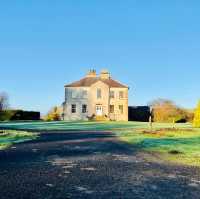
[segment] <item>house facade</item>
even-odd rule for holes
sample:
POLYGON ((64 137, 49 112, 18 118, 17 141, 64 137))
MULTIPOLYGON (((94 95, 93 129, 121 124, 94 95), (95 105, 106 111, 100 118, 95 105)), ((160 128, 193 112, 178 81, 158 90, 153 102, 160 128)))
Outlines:
POLYGON ((95 70, 90 70, 86 76, 80 80, 67 85, 65 85, 65 100, 63 104, 63 120, 88 120, 92 119, 97 120, 103 120, 124 121, 128 121, 128 87, 115 80, 112 79, 108 71, 102 71, 98 76, 95 70))

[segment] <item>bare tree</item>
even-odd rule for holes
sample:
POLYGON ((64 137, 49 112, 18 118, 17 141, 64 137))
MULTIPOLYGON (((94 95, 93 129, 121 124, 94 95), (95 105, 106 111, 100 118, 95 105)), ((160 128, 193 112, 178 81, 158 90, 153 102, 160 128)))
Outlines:
POLYGON ((0 111, 7 109, 9 105, 8 102, 8 97, 7 93, 3 92, 1 92, 0 95, 0 111))

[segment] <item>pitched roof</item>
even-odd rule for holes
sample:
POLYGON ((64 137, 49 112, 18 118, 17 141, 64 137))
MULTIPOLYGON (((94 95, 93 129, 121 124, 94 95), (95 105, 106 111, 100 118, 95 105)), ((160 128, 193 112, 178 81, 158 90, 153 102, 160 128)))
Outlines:
POLYGON ((108 86, 112 88, 112 87, 117 88, 128 88, 127 86, 122 84, 117 81, 110 78, 108 79, 103 79, 99 77, 86 77, 80 80, 64 86, 67 87, 89 87, 95 83, 99 81, 103 82, 108 85, 108 86))

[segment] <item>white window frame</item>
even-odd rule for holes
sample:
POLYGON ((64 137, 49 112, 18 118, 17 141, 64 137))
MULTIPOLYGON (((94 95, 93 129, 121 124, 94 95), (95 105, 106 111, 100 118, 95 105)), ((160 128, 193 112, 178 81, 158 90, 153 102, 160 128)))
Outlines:
POLYGON ((72 114, 76 113, 77 109, 76 111, 77 107, 76 104, 71 104, 71 112, 72 114))
POLYGON ((99 87, 97 90, 97 99, 101 99, 102 97, 102 91, 99 87))
POLYGON ((87 113, 87 104, 82 104, 82 113, 87 113))

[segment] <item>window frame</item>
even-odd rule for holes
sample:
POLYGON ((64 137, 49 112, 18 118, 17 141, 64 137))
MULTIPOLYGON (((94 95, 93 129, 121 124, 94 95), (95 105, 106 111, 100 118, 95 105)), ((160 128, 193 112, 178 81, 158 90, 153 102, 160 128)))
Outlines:
POLYGON ((124 91, 119 91, 119 99, 124 99, 124 91))
POLYGON ((124 106, 123 105, 119 105, 119 108, 118 106, 120 113, 120 114, 124 114, 124 106))
POLYGON ((82 104, 82 113, 87 113, 87 104, 82 104))
POLYGON ((110 91, 110 98, 113 99, 115 98, 115 91, 110 91))
POLYGON ((87 90, 83 90, 82 93, 83 98, 87 98, 88 94, 88 91, 87 90))
POLYGON ((96 96, 97 94, 97 99, 101 99, 102 97, 102 91, 99 87, 97 90, 96 96))
POLYGON ((115 106, 114 105, 110 105, 109 109, 110 107, 110 113, 113 114, 115 110, 115 106), (112 107, 112 108, 111 109, 111 107, 112 107))
POLYGON ((77 109, 76 104, 71 104, 71 112, 72 114, 76 113, 77 110, 75 109, 77 109))
POLYGON ((78 98, 77 91, 76 90, 72 90, 71 93, 71 98, 73 99, 77 99, 78 98))

